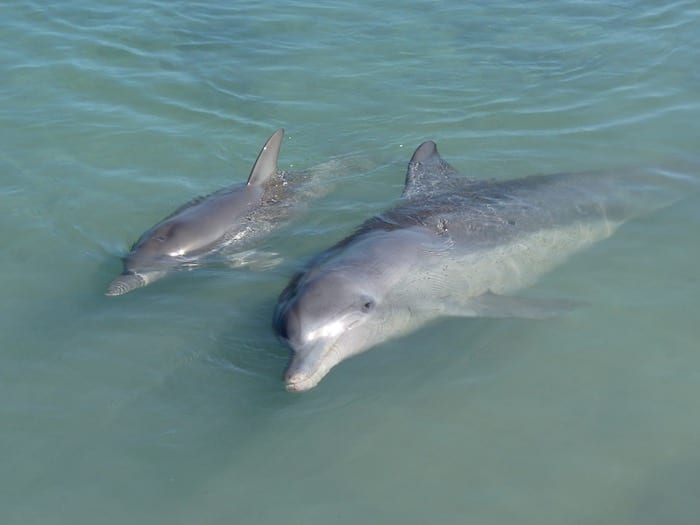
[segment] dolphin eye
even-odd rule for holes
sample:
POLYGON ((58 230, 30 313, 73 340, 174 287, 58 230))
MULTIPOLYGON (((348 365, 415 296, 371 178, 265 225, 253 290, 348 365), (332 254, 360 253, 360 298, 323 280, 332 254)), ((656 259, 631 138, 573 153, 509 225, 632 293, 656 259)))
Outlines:
POLYGON ((361 309, 363 313, 368 313, 373 310, 373 309, 375 305, 374 301, 370 299, 365 299, 362 304, 361 309))

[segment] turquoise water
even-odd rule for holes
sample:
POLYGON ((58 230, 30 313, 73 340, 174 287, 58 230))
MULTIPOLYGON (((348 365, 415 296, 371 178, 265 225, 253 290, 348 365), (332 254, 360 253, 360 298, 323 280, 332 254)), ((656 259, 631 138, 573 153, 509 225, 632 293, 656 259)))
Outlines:
POLYGON ((278 2, 76 2, 3 4, 0 22, 0 188, 1 234, 0 451, 0 519, 4 524, 83 523, 429 523, 622 524, 695 523, 700 512, 699 325, 700 200, 695 196, 623 226, 615 236, 576 257, 535 285, 537 293, 583 301, 586 306, 553 321, 449 319, 339 365, 313 392, 299 396, 285 392, 281 378, 288 354, 269 329, 275 297, 305 258, 337 241, 363 219, 389 206, 400 193, 406 164, 418 143, 434 138, 445 158, 467 175, 500 178, 658 162, 697 155, 700 133, 700 6, 694 1, 550 2, 278 2), (184 201, 245 178, 261 145, 277 127, 287 128, 279 167, 294 170, 334 162, 326 177, 334 190, 260 248, 282 254, 285 261, 270 270, 217 267, 179 274, 122 297, 103 297, 107 284, 121 269, 120 257, 143 231, 184 201))

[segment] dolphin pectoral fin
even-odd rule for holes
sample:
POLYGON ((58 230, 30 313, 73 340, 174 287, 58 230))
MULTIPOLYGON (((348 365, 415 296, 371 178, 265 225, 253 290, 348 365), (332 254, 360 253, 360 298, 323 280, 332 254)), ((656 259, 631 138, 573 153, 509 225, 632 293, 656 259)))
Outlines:
POLYGON ((561 315, 574 309, 581 304, 574 301, 559 299, 539 299, 498 295, 489 292, 471 300, 464 310, 464 315, 472 317, 513 318, 536 319, 547 319, 561 315))
POLYGON ((253 166, 247 182, 247 186, 262 186, 271 176, 277 172, 278 166, 278 159, 282 140, 284 136, 284 129, 279 129, 270 137, 260 152, 253 166))
POLYGON ((224 261, 225 265, 230 268, 238 268, 245 267, 253 270, 257 270, 261 271, 270 269, 279 265, 283 260, 282 256, 278 253, 274 252, 251 249, 246 251, 232 254, 225 256, 224 261))

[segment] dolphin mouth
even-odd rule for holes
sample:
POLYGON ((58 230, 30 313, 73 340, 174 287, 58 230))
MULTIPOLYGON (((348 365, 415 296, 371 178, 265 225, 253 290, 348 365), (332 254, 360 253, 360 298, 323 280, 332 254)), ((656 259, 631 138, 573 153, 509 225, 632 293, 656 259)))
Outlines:
POLYGON ((288 392, 295 393, 299 393, 308 391, 314 388, 327 373, 330 370, 320 364, 312 370, 308 370, 295 371, 290 367, 285 374, 285 388, 288 392))
POLYGON ((147 284, 146 280, 141 275, 134 273, 125 273, 113 280, 105 293, 106 296, 117 296, 125 294, 137 288, 143 287, 147 284))
POLYGON ((299 353, 295 351, 295 355, 292 360, 285 373, 285 388, 288 392, 297 393, 305 392, 310 390, 317 386, 321 379, 327 375, 333 365, 329 366, 328 361, 335 348, 335 344, 328 347, 317 356, 307 356, 303 359, 299 358, 299 353))
POLYGON ((319 382, 320 378, 316 379, 316 378, 314 376, 296 379, 290 379, 286 380, 285 387, 286 391, 292 393, 299 393, 306 392, 314 388, 319 382))

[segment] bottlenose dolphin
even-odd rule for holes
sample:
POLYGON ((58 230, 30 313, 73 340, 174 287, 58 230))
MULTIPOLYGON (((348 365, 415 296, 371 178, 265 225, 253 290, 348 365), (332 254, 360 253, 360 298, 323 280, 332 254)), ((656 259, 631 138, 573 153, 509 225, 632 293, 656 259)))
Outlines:
POLYGON ((108 296, 120 295, 158 280, 174 269, 196 267, 202 259, 224 249, 240 251, 249 247, 251 243, 267 233, 289 216, 297 193, 304 191, 304 177, 278 170, 278 157, 284 133, 284 129, 278 129, 268 140, 260 152, 245 184, 235 184, 217 191, 205 197, 197 198, 185 204, 143 234, 134 245, 123 261, 123 273, 112 282, 106 292, 108 296))
POLYGON ((440 316, 546 318, 569 309, 573 302, 535 300, 508 295, 529 285, 573 253, 611 235, 626 219, 670 203, 676 196, 675 191, 666 191, 665 181, 683 177, 659 169, 544 175, 501 181, 474 180, 462 176, 439 156, 436 144, 429 140, 418 147, 408 165, 404 191, 397 206, 363 223, 353 234, 313 258, 304 270, 295 275, 278 299, 272 324, 277 335, 294 351, 285 374, 286 389, 295 392, 310 390, 339 362, 365 351, 386 340, 407 333, 440 316))

